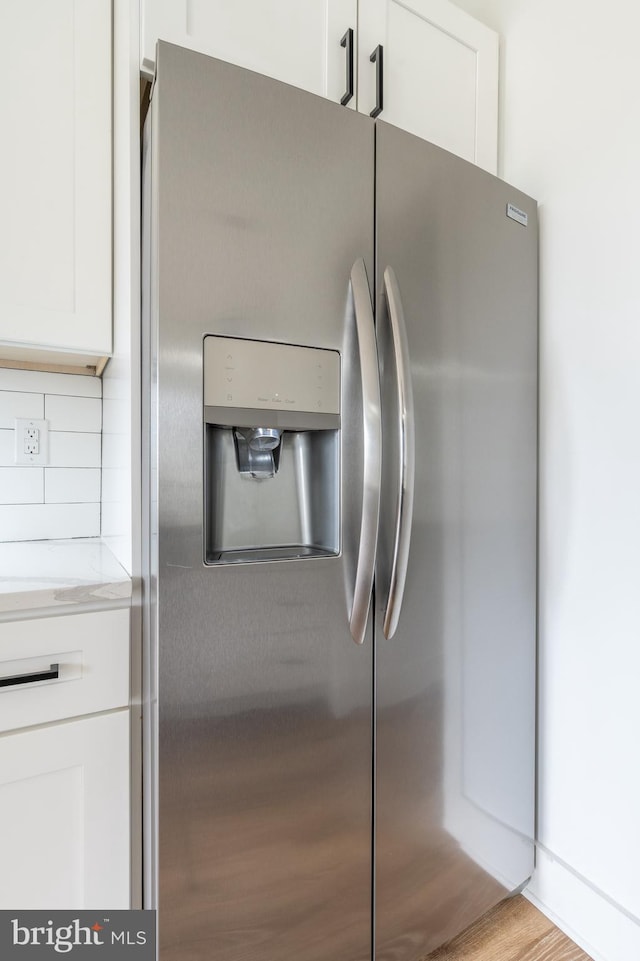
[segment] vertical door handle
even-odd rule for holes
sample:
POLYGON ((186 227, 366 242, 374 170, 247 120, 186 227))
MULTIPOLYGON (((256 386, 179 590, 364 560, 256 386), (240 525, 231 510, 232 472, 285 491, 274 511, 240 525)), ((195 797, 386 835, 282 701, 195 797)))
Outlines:
POLYGON ((384 610, 383 627, 384 636, 388 639, 394 635, 399 621, 407 573, 413 513, 415 474, 415 437, 413 396, 406 326, 398 282, 393 269, 388 266, 384 272, 384 286, 390 320, 397 377, 397 397, 399 424, 400 452, 398 463, 398 487, 394 541, 389 586, 384 610))
POLYGON ((374 50, 370 56, 370 62, 376 63, 376 106, 370 113, 371 118, 375 118, 383 111, 383 49, 382 45, 378 45, 374 50))
POLYGON ((340 42, 340 46, 346 48, 346 90, 340 101, 341 105, 345 105, 352 99, 354 90, 354 62, 353 58, 354 48, 354 32, 352 28, 348 28, 340 42))
POLYGON ((350 279, 353 298, 361 373, 363 417, 363 482, 361 528, 350 623, 351 634, 356 643, 362 644, 364 640, 375 568, 380 506, 382 443, 379 370, 372 304, 364 260, 358 259, 353 266, 350 279))

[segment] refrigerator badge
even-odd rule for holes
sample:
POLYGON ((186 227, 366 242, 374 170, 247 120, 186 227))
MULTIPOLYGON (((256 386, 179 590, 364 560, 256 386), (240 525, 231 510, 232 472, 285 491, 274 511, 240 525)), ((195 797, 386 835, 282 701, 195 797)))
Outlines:
POLYGON ((524 226, 528 226, 528 214, 511 203, 507 203, 506 213, 508 217, 514 220, 524 226))

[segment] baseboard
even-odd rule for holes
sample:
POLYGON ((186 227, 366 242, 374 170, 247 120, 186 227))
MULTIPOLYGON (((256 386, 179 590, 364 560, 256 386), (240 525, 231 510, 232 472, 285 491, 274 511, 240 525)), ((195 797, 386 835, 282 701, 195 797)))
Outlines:
POLYGON ((537 848, 536 868, 530 884, 522 893, 529 900, 596 961, 629 961, 640 957, 640 923, 603 893, 599 892, 562 862, 545 850, 537 848))

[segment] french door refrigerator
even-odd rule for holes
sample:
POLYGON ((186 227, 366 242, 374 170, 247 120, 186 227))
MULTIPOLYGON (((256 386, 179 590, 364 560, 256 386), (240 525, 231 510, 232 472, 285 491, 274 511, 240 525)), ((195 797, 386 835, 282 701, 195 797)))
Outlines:
POLYGON ((144 153, 144 423, 150 456, 145 468, 146 907, 158 907, 160 961, 418 961, 528 879, 533 867, 536 515, 537 234, 535 201, 485 172, 407 133, 269 78, 160 42, 144 153))

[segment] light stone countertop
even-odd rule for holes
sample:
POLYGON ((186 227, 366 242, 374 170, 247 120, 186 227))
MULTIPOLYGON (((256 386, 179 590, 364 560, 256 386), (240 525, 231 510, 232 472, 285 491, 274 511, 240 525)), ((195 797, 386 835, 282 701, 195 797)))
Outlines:
POLYGON ((9 613, 26 616, 40 609, 68 608, 71 614, 74 607, 95 606, 101 602, 108 606, 121 601, 120 606, 126 606, 132 595, 132 580, 100 538, 0 543, 0 615, 4 620, 9 613))

